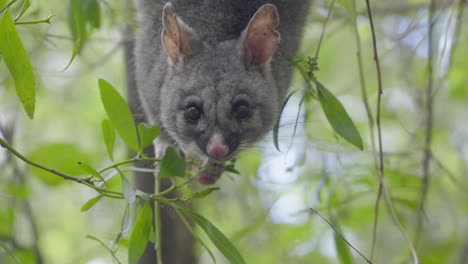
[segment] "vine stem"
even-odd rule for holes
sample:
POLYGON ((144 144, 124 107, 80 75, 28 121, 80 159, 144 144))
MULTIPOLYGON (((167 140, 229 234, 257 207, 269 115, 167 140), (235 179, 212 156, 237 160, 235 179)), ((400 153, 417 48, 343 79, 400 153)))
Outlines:
MULTIPOLYGON (((162 229, 161 216, 160 207, 160 203, 156 198, 154 201, 154 221, 155 243, 155 247, 157 258, 157 264, 163 264, 162 253, 162 248, 161 244, 162 240, 162 235, 161 231, 162 229)), ((158 164, 158 168, 155 172, 154 191, 155 195, 159 194, 160 190, 160 181, 159 172, 160 168, 158 164)))
POLYGON ((18 158, 28 164, 32 166, 51 173, 61 177, 66 180, 73 181, 87 186, 95 190, 104 196, 112 198, 121 199, 123 198, 123 194, 119 192, 104 189, 94 185, 90 180, 92 178, 81 178, 69 175, 51 168, 45 166, 30 160, 20 153, 10 145, 4 140, 0 137, 0 146, 7 149, 11 153, 18 158))
POLYGON ((433 37, 435 20, 434 19, 436 4, 434 0, 431 0, 429 7, 429 13, 427 22, 428 28, 428 48, 427 52, 428 60, 427 68, 428 78, 428 82, 425 96, 426 101, 424 106, 426 114, 425 121, 425 134, 422 164, 422 176, 421 195, 419 209, 420 210, 417 222, 416 239, 416 244, 418 244, 422 228, 425 208, 430 181, 430 168, 432 157, 431 147, 432 141, 433 119, 433 106, 434 102, 433 93, 433 87, 434 85, 433 78, 434 46, 434 41, 433 37))
MULTIPOLYGON (((373 58, 376 66, 378 86, 377 106, 376 119, 378 142, 379 149, 378 152, 378 163, 376 163, 377 170, 379 178, 379 188, 376 203, 376 207, 375 212, 378 213, 378 209, 381 197, 383 196, 388 207, 393 220, 398 227, 402 235, 408 244, 413 260, 414 264, 418 264, 419 260, 414 246, 411 240, 407 234, 398 217, 395 210, 389 193, 384 180, 384 171, 383 148, 382 140, 381 117, 381 104, 383 92, 382 76, 379 58, 375 31, 371 8, 369 0, 366 0, 366 7, 371 31, 373 50, 373 58)), ((375 217, 373 236, 375 240, 377 214, 375 217)))
MULTIPOLYGON (((371 149, 373 156, 375 167, 377 172, 379 169, 379 161, 377 152, 376 147, 375 137, 373 132, 375 128, 374 127, 373 114, 369 103, 365 78, 364 74, 361 42, 356 20, 356 16, 357 12, 356 7, 356 2, 357 1, 353 0, 353 17, 352 15, 353 23, 353 27, 355 32, 356 40, 358 66, 362 100, 365 108, 368 120, 369 130, 370 131, 371 149)), ((377 233, 378 219, 380 200, 378 198, 376 204, 374 208, 374 219, 372 235, 371 252, 370 260, 373 260, 374 258, 375 247, 377 238, 377 233)), ((381 185, 379 185, 378 196, 379 198, 381 195, 381 185)))

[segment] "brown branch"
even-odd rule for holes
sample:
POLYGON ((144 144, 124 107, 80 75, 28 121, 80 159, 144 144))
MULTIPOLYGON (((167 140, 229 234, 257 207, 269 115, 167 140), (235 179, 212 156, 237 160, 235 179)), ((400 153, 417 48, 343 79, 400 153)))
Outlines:
POLYGON ((434 31, 434 23, 435 25, 434 17, 436 6, 435 0, 431 0, 429 9, 428 22, 428 62, 427 68, 428 72, 428 83, 425 95, 425 110, 426 114, 425 121, 425 134, 422 164, 422 178, 421 195, 419 209, 418 224, 416 232, 416 243, 418 243, 422 229, 424 213, 430 181, 430 167, 432 155, 431 149, 433 125, 433 107, 434 103, 433 92, 433 72, 434 64, 433 66, 434 54, 434 41, 433 37, 434 31))
POLYGON ((373 49, 373 58, 375 62, 377 73, 378 88, 377 107, 376 120, 378 140, 379 150, 379 162, 378 166, 379 184, 379 191, 377 197, 376 206, 377 210, 382 194, 384 198, 389 209, 394 222, 398 227, 402 235, 408 244, 415 264, 419 264, 419 260, 415 249, 411 241, 405 231, 395 211, 391 198, 385 185, 384 178, 383 144, 382 143, 381 116, 381 103, 383 91, 382 77, 377 45, 376 36, 372 14, 370 5, 369 0, 366 0, 367 15, 368 15, 371 30, 373 49))
MULTIPOLYGON (((361 89, 361 96, 367 115, 370 134, 371 148, 374 160, 376 171, 379 171, 379 160, 377 152, 376 147, 375 137, 373 132, 374 128, 373 114, 369 102, 367 92, 367 88, 364 73, 362 55, 362 51, 361 42, 356 20, 356 2, 357 1, 353 0, 353 27, 355 32, 356 39, 357 55, 359 73, 359 77, 361 89)), ((375 247, 377 238, 377 231, 380 199, 378 199, 374 211, 374 218, 372 236, 371 250, 371 254, 370 259, 373 260, 374 258, 375 247)), ((382 189, 380 184, 379 186, 378 197, 380 197, 382 189)))

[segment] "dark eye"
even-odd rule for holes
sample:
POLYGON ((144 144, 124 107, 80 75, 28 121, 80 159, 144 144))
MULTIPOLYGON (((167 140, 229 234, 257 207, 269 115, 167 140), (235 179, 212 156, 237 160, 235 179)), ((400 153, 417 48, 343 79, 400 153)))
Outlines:
POLYGON ((251 110, 247 102, 239 102, 234 105, 232 111, 235 116, 239 119, 241 120, 246 119, 250 116, 251 112, 251 110))
POLYGON ((196 105, 188 105, 186 108, 185 115, 186 119, 192 122, 196 122, 197 121, 201 118, 202 112, 200 108, 196 105))

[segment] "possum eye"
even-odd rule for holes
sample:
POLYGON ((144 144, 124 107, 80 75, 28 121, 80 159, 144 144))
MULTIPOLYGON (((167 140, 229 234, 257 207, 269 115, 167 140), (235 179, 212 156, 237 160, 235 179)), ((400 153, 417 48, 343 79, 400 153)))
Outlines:
POLYGON ((244 101, 240 101, 233 105, 232 112, 237 119, 242 120, 249 118, 251 114, 251 109, 248 103, 244 101))
POLYGON ((187 106, 185 112, 185 116, 187 120, 192 122, 196 122, 201 118, 202 112, 198 105, 190 104, 188 105, 187 106))

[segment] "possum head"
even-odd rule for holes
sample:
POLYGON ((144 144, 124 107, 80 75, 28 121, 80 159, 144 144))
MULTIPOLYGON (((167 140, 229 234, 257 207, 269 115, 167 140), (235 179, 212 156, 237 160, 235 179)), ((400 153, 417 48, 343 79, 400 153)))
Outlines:
POLYGON ((261 6, 237 39, 213 43, 204 42, 190 26, 184 23, 175 13, 173 6, 169 2, 163 9, 163 28, 161 39, 169 68, 161 90, 161 103, 160 107, 161 127, 175 142, 178 147, 189 157, 194 157, 201 160, 226 161, 267 133, 274 126, 280 106, 278 106, 278 92, 270 67, 270 61, 276 50, 281 36, 275 29, 280 21, 275 6, 268 4, 261 6))

